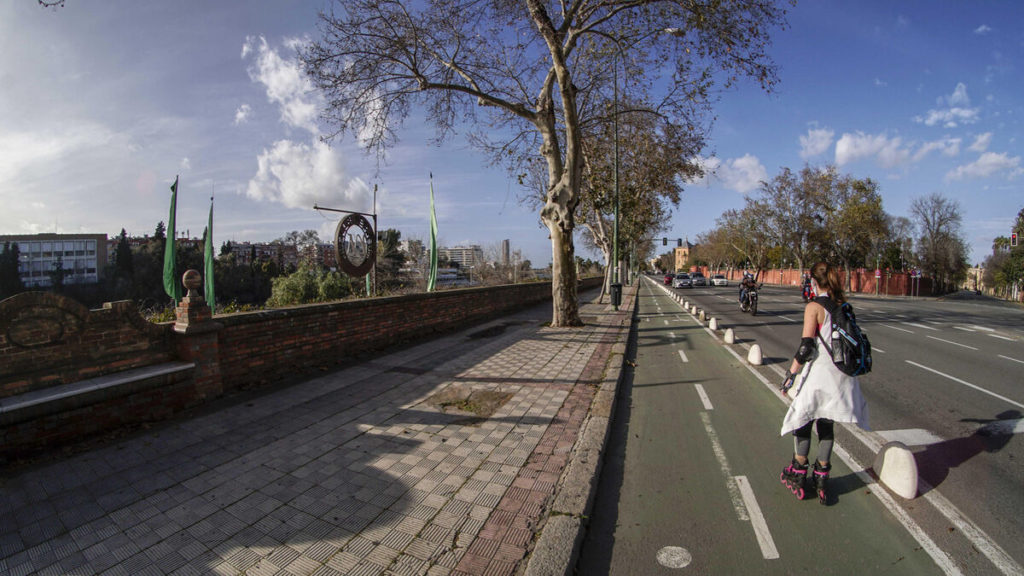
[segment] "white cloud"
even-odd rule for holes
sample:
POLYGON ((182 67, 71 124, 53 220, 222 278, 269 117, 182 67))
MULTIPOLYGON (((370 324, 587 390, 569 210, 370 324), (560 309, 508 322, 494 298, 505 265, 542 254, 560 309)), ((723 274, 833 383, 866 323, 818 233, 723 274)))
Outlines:
POLYGON ((836 143, 835 154, 835 163, 840 166, 862 159, 873 158, 885 168, 892 168, 905 163, 910 157, 910 151, 902 146, 902 140, 898 137, 891 138, 884 134, 872 135, 857 132, 856 134, 844 133, 836 143))
POLYGON ((371 196, 368 185, 360 179, 347 179, 341 160, 325 143, 315 140, 310 144, 299 143, 288 140, 279 140, 269 150, 265 148, 258 158, 258 171, 248 184, 246 195, 255 200, 277 202, 287 207, 311 209, 314 204, 353 206, 355 201, 361 203, 371 196))
POLYGON ((830 129, 809 129, 807 134, 799 137, 799 141, 801 146, 800 156, 805 159, 811 158, 827 151, 834 141, 834 131, 830 129))
POLYGON ((762 181, 768 181, 767 171, 757 157, 747 154, 742 157, 723 161, 717 158, 697 158, 698 163, 703 167, 705 174, 704 178, 691 182, 695 184, 711 185, 712 182, 717 182, 727 189, 746 194, 758 188, 762 181))
POLYGON ((945 175, 946 180, 959 180, 965 178, 985 178, 1001 173, 1005 173, 1008 179, 1014 178, 1024 174, 1024 168, 1021 168, 1021 160, 1020 156, 1010 157, 1005 153, 984 152, 976 162, 959 166, 945 175))
POLYGON ((938 103, 939 107, 928 111, 924 116, 918 116, 913 119, 917 122, 930 126, 937 125, 948 128, 954 128, 962 124, 972 124, 978 120, 979 108, 971 108, 966 85, 959 82, 951 95, 939 98, 938 103))
POLYGON ((952 157, 959 155, 960 151, 960 147, 962 140, 959 138, 946 138, 944 139, 925 143, 913 154, 913 161, 917 162, 921 160, 930 153, 934 151, 938 151, 945 156, 952 157))
POLYGON ((987 132, 976 137, 974 143, 970 146, 970 150, 979 153, 985 152, 988 148, 991 142, 993 135, 991 132, 987 132))
POLYGON ((979 35, 983 35, 987 34, 992 31, 992 28, 987 25, 983 24, 974 29, 974 33, 979 35))
POLYGON ((237 125, 247 122, 251 114, 251 107, 247 104, 243 104, 238 107, 235 114, 234 124, 237 125))
MULTIPOLYGON (((319 132, 316 122, 319 98, 307 76, 303 73, 296 59, 286 59, 269 46, 265 38, 248 37, 242 51, 243 59, 253 55, 254 61, 248 70, 251 79, 265 86, 268 100, 280 106, 281 120, 289 126, 304 129, 314 134, 319 132)), ((299 44, 294 41, 286 41, 286 45, 292 49, 299 44)))
POLYGON ((189 158, 186 157, 181 160, 180 165, 180 169, 185 172, 191 171, 191 163, 189 158))

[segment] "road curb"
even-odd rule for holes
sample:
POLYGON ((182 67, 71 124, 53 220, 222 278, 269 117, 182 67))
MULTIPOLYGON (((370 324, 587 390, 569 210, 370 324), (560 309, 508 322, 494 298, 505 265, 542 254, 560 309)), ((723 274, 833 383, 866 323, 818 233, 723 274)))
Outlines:
POLYGON ((632 296, 629 321, 620 328, 618 339, 612 347, 604 377, 591 403, 586 420, 574 446, 568 463, 559 481, 551 508, 547 513, 543 526, 527 562, 524 575, 531 576, 571 575, 578 559, 588 519, 593 507, 603 459, 616 402, 617 392, 622 376, 628 339, 635 318, 638 284, 631 286, 632 296))

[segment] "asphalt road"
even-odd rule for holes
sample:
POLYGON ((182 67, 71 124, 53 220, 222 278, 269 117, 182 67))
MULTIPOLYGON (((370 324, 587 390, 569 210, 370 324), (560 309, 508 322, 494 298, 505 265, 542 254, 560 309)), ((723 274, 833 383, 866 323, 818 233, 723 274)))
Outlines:
POLYGON ((637 329, 631 352, 637 366, 626 374, 594 510, 578 568, 578 574, 665 574, 684 570, 702 574, 761 573, 851 573, 865 571, 913 574, 1017 574, 1024 560, 1024 449, 1020 435, 1024 398, 1024 311, 1012 306, 958 301, 856 297, 851 300, 876 352, 874 371, 862 379, 874 433, 840 428, 833 475, 837 498, 829 507, 795 499, 777 480, 792 448, 792 439, 777 434, 786 405, 774 390, 799 341, 803 305, 798 288, 763 288, 757 317, 739 312, 736 287, 669 289, 645 278, 640 289, 637 329), (897 439, 913 449, 920 471, 921 495, 911 501, 889 494, 866 473, 883 443, 897 439), (678 293, 736 332, 739 342, 729 347, 669 297, 678 293), (752 370, 745 363, 747 349, 755 343, 762 348, 766 365, 752 370))

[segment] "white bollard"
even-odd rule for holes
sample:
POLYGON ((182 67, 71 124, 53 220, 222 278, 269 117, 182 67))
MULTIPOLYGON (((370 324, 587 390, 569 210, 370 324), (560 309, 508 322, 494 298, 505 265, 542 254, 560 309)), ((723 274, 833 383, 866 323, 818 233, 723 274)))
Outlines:
POLYGON ((719 328, 717 318, 712 317, 709 322, 709 326, 711 330, 716 330, 719 328))
POLYGON ((700 319, 702 323, 706 321, 706 315, 704 310, 700 310, 699 313, 699 319, 700 319))
POLYGON ((760 346, 757 344, 753 344, 750 349, 748 356, 748 362, 752 365, 759 366, 762 364, 763 360, 762 352, 760 346))
POLYGON ((733 328, 727 328, 724 337, 724 341, 728 344, 735 344, 735 336, 733 328))
POLYGON ((916 497, 918 488, 918 469, 912 452, 901 442, 894 441, 883 445, 875 459, 874 469, 880 481, 896 494, 906 499, 912 499, 916 497))
POLYGON ((690 302, 687 300, 685 300, 684 303, 684 309, 687 311, 691 310, 690 309, 690 302))

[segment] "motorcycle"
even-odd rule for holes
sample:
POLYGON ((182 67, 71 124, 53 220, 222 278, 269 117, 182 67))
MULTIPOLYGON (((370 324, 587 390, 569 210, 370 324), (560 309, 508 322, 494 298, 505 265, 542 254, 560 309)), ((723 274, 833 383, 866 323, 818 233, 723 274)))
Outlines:
POLYGON ((756 315, 757 311, 758 293, 758 287, 748 289, 740 304, 741 311, 745 312, 749 312, 753 315, 756 315))

